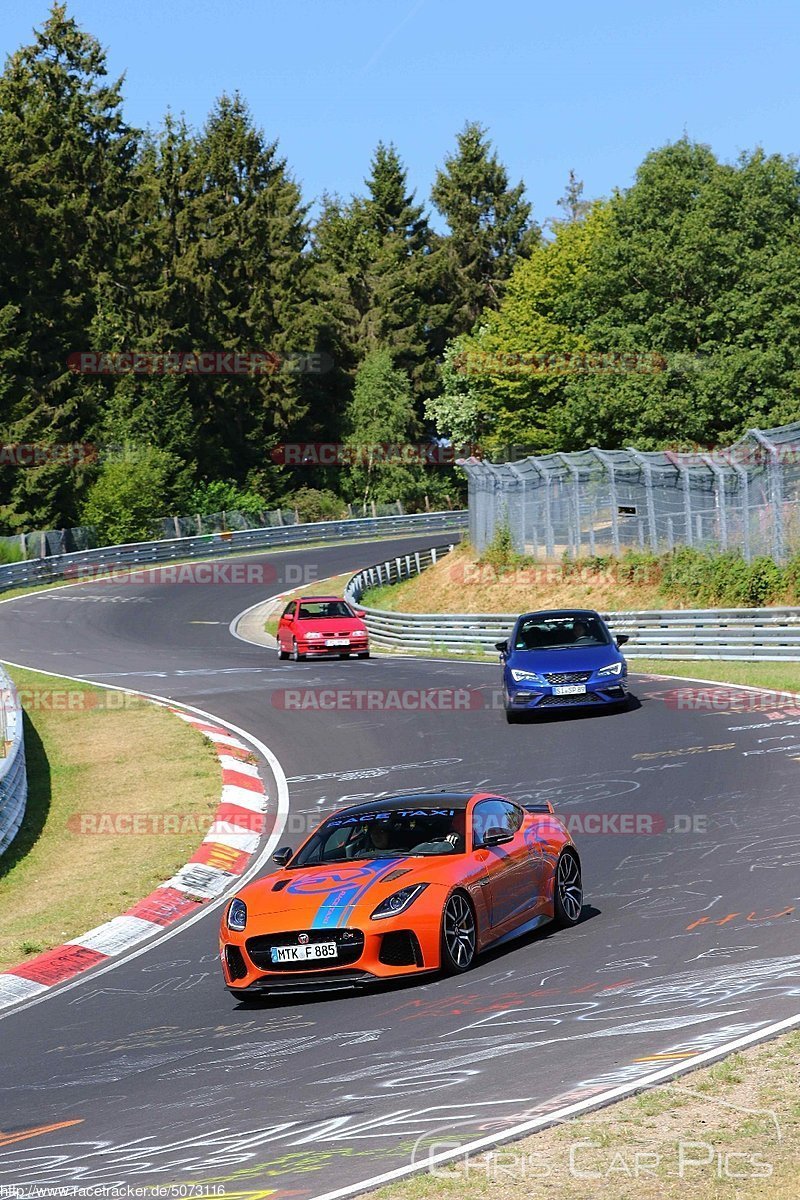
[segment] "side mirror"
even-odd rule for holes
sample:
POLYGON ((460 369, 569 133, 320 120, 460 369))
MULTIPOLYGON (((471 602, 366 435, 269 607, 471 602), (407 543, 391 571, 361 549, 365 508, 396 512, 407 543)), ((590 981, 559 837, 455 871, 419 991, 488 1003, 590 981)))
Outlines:
POLYGON ((284 847, 277 850, 273 855, 273 862, 283 869, 293 855, 292 849, 288 847, 284 847))
POLYGON ((354 609, 354 613, 356 617, 362 619, 366 617, 366 612, 362 609, 354 609))
POLYGON ((618 647, 620 647, 630 641, 630 635, 621 634, 616 637, 616 643, 618 647))
POLYGON ((483 838, 482 845, 485 847, 492 847, 512 841, 514 836, 513 832, 495 827, 491 827, 486 832, 483 838))
POLYGON ((508 646, 508 641, 506 640, 495 643, 495 649, 502 653, 507 652, 508 646))

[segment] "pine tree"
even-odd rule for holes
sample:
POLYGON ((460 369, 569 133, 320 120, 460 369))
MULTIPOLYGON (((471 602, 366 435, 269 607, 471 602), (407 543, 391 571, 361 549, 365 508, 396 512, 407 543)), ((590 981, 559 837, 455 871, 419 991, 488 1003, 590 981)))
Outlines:
MULTIPOLYGON (((284 161, 255 125, 239 95, 219 99, 198 142, 194 165, 196 198, 196 239, 186 260, 199 283, 204 332, 209 348, 233 351, 269 350, 284 356, 316 350, 317 323, 308 292, 309 260, 305 252, 308 239, 307 209, 284 161)), ((264 466, 270 444, 300 426, 309 411, 305 391, 313 386, 305 376, 283 369, 273 374, 218 379, 205 388, 199 420, 209 451, 203 464, 203 474, 220 475, 220 464, 241 482, 249 469, 264 466)))
POLYGON ((472 122, 457 135, 457 152, 445 160, 444 168, 437 172, 431 195, 434 204, 449 225, 449 236, 440 247, 439 264, 444 292, 449 297, 449 311, 446 323, 451 337, 469 331, 485 308, 497 308, 517 257, 526 255, 539 238, 539 229, 531 220, 531 206, 524 198, 524 183, 510 187, 506 169, 499 161, 482 125, 472 122))
POLYGON ((314 233, 319 283, 327 316, 342 351, 345 367, 351 374, 366 355, 382 348, 390 350, 398 367, 410 374, 416 396, 431 384, 433 363, 430 348, 430 254, 432 237, 423 208, 408 190, 406 171, 395 148, 381 144, 377 146, 366 183, 367 194, 345 203, 327 195, 314 233))
MULTIPOLYGON (((121 81, 108 83, 105 57, 98 41, 81 30, 57 3, 33 43, 12 54, 0 79, 0 162, 6 251, 0 263, 1 356, 5 363, 24 347, 24 361, 17 356, 4 395, 2 439, 7 442, 62 444, 84 441, 95 422, 96 387, 68 370, 67 356, 84 349, 95 306, 95 280, 104 277, 122 285, 118 272, 123 241, 121 218, 130 190, 136 138, 121 116, 121 81)), ((82 473, 66 463, 52 462, 39 467, 4 471, 1 498, 7 528, 75 522, 82 473)))
POLYGON ((570 169, 568 181, 563 195, 557 202, 569 223, 583 219, 591 209, 593 202, 583 199, 584 182, 578 178, 574 169, 570 169))

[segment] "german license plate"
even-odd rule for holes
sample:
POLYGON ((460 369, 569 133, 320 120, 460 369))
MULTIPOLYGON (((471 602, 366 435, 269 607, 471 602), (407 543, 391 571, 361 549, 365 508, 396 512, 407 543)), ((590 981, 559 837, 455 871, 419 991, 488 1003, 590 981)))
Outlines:
POLYGON ((304 945, 288 946, 276 946, 271 948, 271 962, 278 963, 324 959, 335 959, 338 955, 337 945, 334 941, 304 945))
POLYGON ((565 685, 561 686, 555 686, 552 692, 556 695, 568 695, 585 694, 587 689, 585 685, 565 685))
POLYGON ((349 646, 350 643, 349 638, 333 638, 329 639, 326 639, 325 646, 349 646))

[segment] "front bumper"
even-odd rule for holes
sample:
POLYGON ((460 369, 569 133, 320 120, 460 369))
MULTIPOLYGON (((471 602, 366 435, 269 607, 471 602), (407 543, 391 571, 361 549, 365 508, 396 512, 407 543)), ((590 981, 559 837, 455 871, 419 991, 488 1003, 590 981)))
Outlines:
POLYGON ((400 916, 373 923, 369 929, 360 924, 340 929, 314 929, 256 932, 256 926, 241 933, 223 928, 220 937, 220 955, 225 986, 237 992, 246 991, 260 994, 306 991, 316 988, 333 989, 358 987, 390 979, 437 970, 440 965, 440 930, 438 921, 424 919, 413 925, 400 916), (338 951, 336 960, 328 958, 272 965, 270 951, 273 945, 297 945, 302 936, 310 942, 336 942, 338 951))
POLYGON ((315 640, 304 642, 298 642, 298 651, 308 657, 338 657, 343 654, 365 653, 369 651, 369 638, 365 636, 360 638, 351 636, 349 646, 326 646, 324 642, 315 640))
POLYGON ((504 706, 511 711, 545 710, 584 707, 600 708, 607 705, 618 705, 627 699, 628 687, 626 676, 613 676, 606 679, 589 680, 585 684, 586 692, 569 694, 557 694, 555 685, 504 681, 504 706))

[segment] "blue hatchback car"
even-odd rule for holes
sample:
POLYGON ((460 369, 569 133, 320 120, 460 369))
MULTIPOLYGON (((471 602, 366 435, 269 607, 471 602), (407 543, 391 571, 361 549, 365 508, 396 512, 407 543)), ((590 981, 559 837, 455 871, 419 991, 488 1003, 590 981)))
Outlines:
POLYGON ((621 707, 628 705, 627 662, 618 648, 629 640, 626 634, 615 639, 598 613, 591 609, 531 611, 518 617, 509 640, 496 643, 503 662, 504 705, 508 722, 513 723, 528 713, 578 707, 598 709, 610 705, 621 707))

